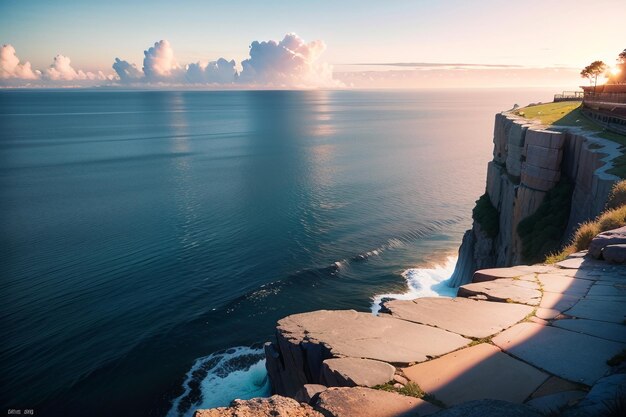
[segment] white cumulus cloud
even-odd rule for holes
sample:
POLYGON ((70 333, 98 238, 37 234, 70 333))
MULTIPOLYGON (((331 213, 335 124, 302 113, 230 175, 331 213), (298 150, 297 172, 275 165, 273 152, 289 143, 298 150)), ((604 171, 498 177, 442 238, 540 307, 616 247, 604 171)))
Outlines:
POLYGON ((238 80, 243 83, 260 84, 287 87, 330 87, 338 85, 332 76, 332 67, 327 64, 318 62, 320 57, 326 48, 325 42, 318 40, 307 43, 295 33, 289 33, 279 42, 273 41, 253 42, 250 47, 250 58, 242 61, 242 71, 238 80))
POLYGON ((38 79, 41 75, 39 71, 34 71, 31 67, 30 62, 20 63, 20 59, 17 57, 15 48, 9 44, 5 44, 0 49, 0 79, 11 79, 34 80, 38 79))
POLYGON ((70 58, 60 54, 55 56, 52 64, 44 73, 45 78, 52 81, 72 81, 76 80, 80 81, 89 80, 93 81, 96 80, 105 80, 108 78, 100 71, 97 73, 89 72, 85 72, 81 70, 77 70, 72 67, 70 58))
POLYGON ((148 80, 165 80, 175 78, 180 75, 182 69, 177 63, 174 57, 174 51, 170 44, 167 40, 161 40, 144 52, 143 69, 145 76, 148 80))
POLYGON ((132 86, 179 86, 184 85, 205 86, 221 86, 231 88, 300 88, 333 87, 342 85, 332 76, 332 67, 320 61, 320 57, 327 46, 320 40, 307 42, 294 33, 289 33, 280 41, 253 41, 250 47, 249 57, 241 62, 242 71, 238 73, 236 61, 222 58, 212 61, 204 61, 180 65, 176 58, 171 44, 166 40, 160 40, 144 51, 143 65, 141 69, 133 63, 116 57, 112 67, 116 75, 105 75, 101 70, 95 73, 74 68, 69 57, 59 54, 55 56, 52 64, 41 72, 33 70, 29 62, 21 63, 12 45, 5 45, 0 52, 0 78, 4 85, 75 86, 86 86, 120 84, 132 86), (28 83, 23 80, 35 80, 28 83))

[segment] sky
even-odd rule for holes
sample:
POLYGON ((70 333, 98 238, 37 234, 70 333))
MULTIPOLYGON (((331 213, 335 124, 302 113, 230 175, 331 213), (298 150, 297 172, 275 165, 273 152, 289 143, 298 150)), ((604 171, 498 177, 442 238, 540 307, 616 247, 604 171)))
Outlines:
POLYGON ((226 62, 234 61, 233 71, 239 86, 264 85, 290 87, 432 87, 433 81, 451 86, 562 85, 575 87, 583 81, 578 77, 579 69, 598 58, 612 65, 619 52, 626 48, 626 0, 597 0, 593 4, 576 0, 476 1, 435 0, 341 1, 243 1, 239 0, 221 1, 106 0, 0 0, 0 44, 11 46, 14 50, 3 49, 1 85, 22 85, 23 67, 14 66, 29 62, 34 75, 25 83, 60 84, 75 80, 80 85, 102 82, 115 84, 123 78, 112 67, 116 58, 138 69, 141 74, 127 79, 129 83, 222 85, 231 68, 204 65, 223 57, 226 62), (161 40, 167 41, 154 54, 172 55, 171 66, 156 79, 143 74, 145 51, 161 40), (290 50, 288 44, 279 44, 290 33, 296 33, 300 52, 290 50), (189 64, 202 63, 191 76, 183 74, 189 64), (246 60, 250 61, 245 80, 238 79, 246 60), (276 41, 276 49, 262 42, 276 41), (297 65, 288 62, 295 57, 301 61, 297 65), (261 45, 255 50, 251 47, 256 40, 261 45), (438 66, 429 64, 472 64, 438 66), (250 59, 253 50, 258 60, 250 59), (209 74, 221 72, 221 78, 209 74))

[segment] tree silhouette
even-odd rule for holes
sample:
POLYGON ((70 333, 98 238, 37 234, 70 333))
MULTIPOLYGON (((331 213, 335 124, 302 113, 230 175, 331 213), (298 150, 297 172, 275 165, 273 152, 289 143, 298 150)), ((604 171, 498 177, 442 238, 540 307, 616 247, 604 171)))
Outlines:
POLYGON ((594 94, 597 84, 597 80, 599 75, 603 74, 607 69, 607 65, 602 61, 594 61, 589 65, 584 68, 580 73, 581 77, 589 79, 591 85, 593 81, 594 89, 594 94))

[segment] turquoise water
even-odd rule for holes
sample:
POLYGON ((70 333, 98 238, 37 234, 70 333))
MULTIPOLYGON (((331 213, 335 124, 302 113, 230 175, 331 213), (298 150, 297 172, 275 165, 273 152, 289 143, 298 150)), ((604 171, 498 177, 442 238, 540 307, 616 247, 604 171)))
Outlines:
POLYGON ((1 368, 3 372, 0 402, 4 408, 35 408, 37 415, 185 415, 199 405, 225 405, 235 397, 260 395, 269 391, 258 344, 272 337, 276 320, 288 314, 322 308, 375 310, 376 299, 390 295, 410 297, 442 292, 464 230, 470 226, 471 207, 484 188, 486 163, 491 157, 494 112, 551 97, 547 91, 376 91, 134 92, 84 91, 0 91, 0 231, 2 235, 0 313, 2 319, 1 368))

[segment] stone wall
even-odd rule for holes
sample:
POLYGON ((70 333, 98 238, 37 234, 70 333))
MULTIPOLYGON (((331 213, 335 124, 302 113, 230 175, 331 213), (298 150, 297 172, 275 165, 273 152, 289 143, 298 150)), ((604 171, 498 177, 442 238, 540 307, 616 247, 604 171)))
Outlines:
POLYGON ((596 136, 596 132, 584 131, 578 128, 549 128, 507 112, 495 115, 493 160, 487 164, 486 190, 493 205, 500 212, 499 233, 493 240, 480 230, 480 225, 475 222, 472 228, 465 233, 459 253, 459 259, 451 282, 454 287, 468 282, 476 269, 517 265, 522 263, 522 243, 517 233, 517 227, 521 220, 534 213, 542 202, 547 192, 553 188, 564 175, 571 180, 574 186, 569 222, 562 243, 569 241, 578 224, 595 217, 603 210, 612 185, 618 178, 605 172, 612 166, 610 161, 620 154, 619 145, 596 136))

